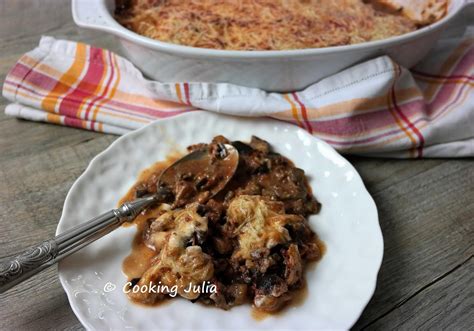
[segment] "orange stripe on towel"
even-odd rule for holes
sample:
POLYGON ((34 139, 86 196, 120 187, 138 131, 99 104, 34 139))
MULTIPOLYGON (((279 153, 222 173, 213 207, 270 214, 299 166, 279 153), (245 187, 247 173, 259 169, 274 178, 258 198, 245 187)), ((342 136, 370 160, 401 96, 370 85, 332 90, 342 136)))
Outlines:
POLYGON ((298 96, 294 91, 292 94, 296 102, 299 104, 303 118, 305 124, 309 133, 312 134, 312 128, 307 115, 307 110, 304 104, 300 100, 298 96))
POLYGON ((86 44, 78 43, 76 48, 76 52, 73 63, 69 69, 61 76, 59 80, 55 86, 48 94, 44 99, 40 107, 51 112, 55 112, 56 105, 60 97, 63 97, 66 92, 75 84, 81 75, 86 63, 85 59, 87 51, 86 44))
POLYGON ((288 94, 284 94, 283 96, 286 101, 290 104, 293 118, 294 118, 298 126, 300 126, 301 128, 305 128, 304 127, 301 122, 298 115, 298 111, 296 106, 295 104, 290 98, 288 94))
POLYGON ((46 117, 47 122, 48 122, 59 125, 65 124, 61 122, 61 117, 55 114, 52 114, 48 113, 46 117))
POLYGON ((182 95, 181 88, 179 83, 176 83, 175 86, 176 94, 178 99, 181 104, 185 104, 184 99, 183 101, 182 95))

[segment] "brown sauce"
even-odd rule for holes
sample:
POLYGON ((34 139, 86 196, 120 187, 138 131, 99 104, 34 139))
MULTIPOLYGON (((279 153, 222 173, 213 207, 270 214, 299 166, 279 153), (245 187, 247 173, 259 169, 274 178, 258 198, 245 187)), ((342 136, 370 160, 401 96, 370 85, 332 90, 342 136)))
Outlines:
MULTIPOLYGON (((139 278, 151 264, 153 259, 155 256, 155 251, 147 247, 144 243, 142 238, 144 229, 146 225, 146 221, 151 218, 155 218, 159 216, 160 208, 155 208, 146 210, 136 217, 134 221, 129 223, 126 223, 122 226, 130 226, 134 224, 137 226, 137 231, 133 240, 131 253, 124 259, 122 266, 122 270, 129 279, 139 278)), ((148 168, 144 169, 139 175, 136 182, 123 198, 119 200, 119 205, 134 199, 135 189, 138 185, 158 179, 163 170, 164 170, 182 156, 178 152, 171 155, 164 161, 157 162, 148 168)))
MULTIPOLYGON (((152 181, 156 183, 159 177, 164 170, 177 160, 182 157, 182 153, 174 152, 167 156, 166 160, 157 162, 145 169, 141 171, 135 183, 128 191, 119 201, 118 206, 128 201, 134 200, 135 196, 135 189, 138 185, 152 181)), ((127 223, 128 226, 134 223, 127 223)), ((138 222, 137 221, 138 218, 133 221, 138 222)))

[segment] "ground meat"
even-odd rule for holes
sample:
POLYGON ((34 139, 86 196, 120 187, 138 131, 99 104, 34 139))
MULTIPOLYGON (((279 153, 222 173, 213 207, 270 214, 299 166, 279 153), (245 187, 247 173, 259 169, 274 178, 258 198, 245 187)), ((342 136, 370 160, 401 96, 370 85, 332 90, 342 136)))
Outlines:
POLYGON ((301 280, 303 269, 302 261, 301 257, 299 253, 298 246, 294 244, 291 244, 288 249, 283 255, 284 256, 285 272, 284 276, 287 284, 291 286, 297 283, 301 280))
POLYGON ((258 151, 266 154, 269 153, 270 149, 270 145, 266 141, 259 138, 255 136, 252 136, 249 144, 251 148, 258 151))
POLYGON ((199 143, 197 144, 191 145, 187 147, 187 151, 190 153, 207 147, 209 145, 204 143, 199 143))
POLYGON ((254 303, 255 307, 261 310, 269 312, 273 312, 278 310, 282 307, 291 299, 291 295, 288 291, 288 285, 285 280, 276 275, 270 274, 272 275, 264 275, 257 285, 257 289, 255 292, 254 303))
POLYGON ((285 208, 288 213, 298 214, 305 216, 319 212, 320 205, 313 196, 308 184, 303 170, 295 167, 291 161, 284 157, 271 151, 270 147, 268 143, 256 137, 252 137, 251 143, 247 145, 241 142, 233 142, 234 147, 238 148, 240 155, 240 161, 238 174, 230 185, 236 187, 234 196, 242 194, 253 195, 262 195, 277 201, 281 201, 285 204, 285 208))

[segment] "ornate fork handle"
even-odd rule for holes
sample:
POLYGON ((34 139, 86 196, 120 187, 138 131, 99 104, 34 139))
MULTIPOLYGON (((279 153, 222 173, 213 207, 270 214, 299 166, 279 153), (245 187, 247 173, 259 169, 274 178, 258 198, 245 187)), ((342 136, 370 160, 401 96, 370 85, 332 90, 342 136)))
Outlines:
POLYGON ((58 246, 55 240, 51 239, 43 242, 26 250, 5 263, 0 264, 0 288, 11 282, 20 276, 28 273, 33 270, 38 268, 47 263, 54 260, 58 254, 58 246))
POLYGON ((130 202, 128 202, 116 209, 111 210, 63 233, 49 240, 40 243, 31 247, 19 254, 0 264, 0 293, 4 292, 17 284, 75 252, 112 231, 126 221, 131 221, 145 208, 153 202, 156 202, 163 198, 159 195, 146 197, 130 202))

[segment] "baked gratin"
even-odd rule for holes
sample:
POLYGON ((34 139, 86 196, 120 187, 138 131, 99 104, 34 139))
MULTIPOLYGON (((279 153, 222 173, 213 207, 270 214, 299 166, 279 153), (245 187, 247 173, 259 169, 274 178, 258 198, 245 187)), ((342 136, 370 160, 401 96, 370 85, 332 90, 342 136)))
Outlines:
MULTIPOLYGON (((303 170, 296 168, 290 160, 273 151, 267 142, 253 136, 250 143, 232 142, 219 135, 209 144, 199 144, 188 147, 190 152, 204 147, 213 152, 218 144, 231 144, 239 151, 239 162, 236 172, 225 188, 212 198, 186 204, 185 194, 174 198, 170 204, 161 204, 145 211, 135 219, 138 230, 131 253, 124 262, 123 268, 129 279, 127 287, 137 289, 159 285, 159 291, 127 291, 131 301, 151 305, 163 302, 177 296, 196 302, 224 309, 250 302, 257 310, 265 312, 277 312, 293 300, 305 288, 304 272, 308 262, 321 260, 323 245, 309 225, 307 216, 318 213, 321 206, 312 194, 303 170), (201 289, 189 291, 190 287, 201 289)), ((134 186, 123 200, 129 200, 156 192, 156 184, 162 171, 173 159, 168 163, 162 162, 145 171, 134 186)), ((175 184, 180 187, 175 192, 200 192, 206 190, 206 183, 213 180, 213 173, 204 179, 184 176, 175 184)))
POLYGON ((353 44, 383 39, 407 33, 439 20, 447 13, 447 0, 268 0, 116 0, 115 18, 128 29, 147 37, 176 44, 203 48, 229 50, 283 50, 326 47, 353 44))

